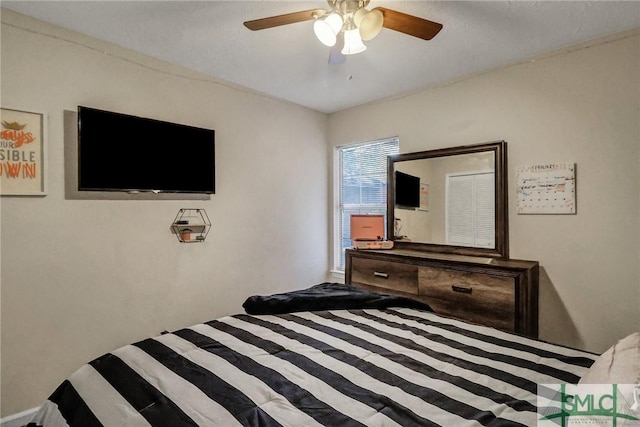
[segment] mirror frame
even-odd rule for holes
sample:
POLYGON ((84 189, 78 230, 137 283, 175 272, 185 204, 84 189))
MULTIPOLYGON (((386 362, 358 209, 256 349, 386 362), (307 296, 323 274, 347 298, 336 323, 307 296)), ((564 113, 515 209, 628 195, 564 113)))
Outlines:
POLYGON ((394 249, 409 249, 430 252, 489 257, 504 259, 509 259, 508 234, 508 202, 507 179, 507 144, 504 140, 486 143, 438 149, 419 152, 392 155, 388 156, 387 195, 387 237, 392 241, 394 234, 395 212, 395 163, 412 160, 428 159, 465 154, 493 151, 495 164, 495 248, 479 248, 417 242, 394 241, 394 249))

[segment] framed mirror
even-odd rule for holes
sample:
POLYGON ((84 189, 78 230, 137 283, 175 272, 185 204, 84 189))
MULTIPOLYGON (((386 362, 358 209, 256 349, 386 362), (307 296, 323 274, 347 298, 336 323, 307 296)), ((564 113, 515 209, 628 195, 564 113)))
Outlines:
POLYGON ((394 248, 508 259, 508 210, 506 141, 498 141, 480 144, 393 155, 388 157, 387 216, 387 235, 389 240, 394 240, 394 248))

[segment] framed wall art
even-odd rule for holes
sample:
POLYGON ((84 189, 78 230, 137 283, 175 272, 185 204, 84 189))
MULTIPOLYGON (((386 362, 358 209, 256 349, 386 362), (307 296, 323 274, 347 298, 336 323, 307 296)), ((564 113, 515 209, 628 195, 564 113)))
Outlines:
POLYGON ((8 108, 0 108, 0 196, 46 196, 46 146, 45 142, 46 128, 46 117, 44 113, 32 112, 8 108))
POLYGON ((418 210, 427 212, 429 211, 430 193, 430 184, 422 183, 420 183, 420 205, 418 209, 418 210))

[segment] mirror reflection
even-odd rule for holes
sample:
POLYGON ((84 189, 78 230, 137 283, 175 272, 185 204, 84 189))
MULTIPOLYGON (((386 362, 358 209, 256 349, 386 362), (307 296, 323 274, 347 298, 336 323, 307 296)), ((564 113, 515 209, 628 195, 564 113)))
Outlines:
POLYGON ((445 157, 406 161, 396 164, 395 173, 395 181, 394 240, 399 240, 487 248, 495 248, 495 161, 493 152, 483 152, 445 157))
POLYGON ((458 147, 391 156, 389 160, 388 233, 399 247, 463 254, 508 257, 506 189, 506 142, 500 142, 458 147))

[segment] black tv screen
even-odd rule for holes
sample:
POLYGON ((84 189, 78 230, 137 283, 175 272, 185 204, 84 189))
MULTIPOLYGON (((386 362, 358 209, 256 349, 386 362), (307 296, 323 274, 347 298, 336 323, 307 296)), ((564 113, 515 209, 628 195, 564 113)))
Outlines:
POLYGON ((101 110, 83 106, 78 106, 78 190, 83 191, 125 191, 129 192, 144 191, 182 193, 200 193, 211 194, 215 193, 215 130, 207 129, 101 110))
POLYGON ((397 171, 395 173, 395 203, 397 207, 412 208, 416 208, 420 206, 420 179, 421 178, 397 171))

